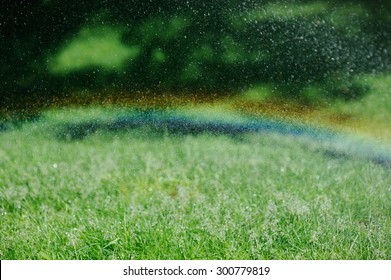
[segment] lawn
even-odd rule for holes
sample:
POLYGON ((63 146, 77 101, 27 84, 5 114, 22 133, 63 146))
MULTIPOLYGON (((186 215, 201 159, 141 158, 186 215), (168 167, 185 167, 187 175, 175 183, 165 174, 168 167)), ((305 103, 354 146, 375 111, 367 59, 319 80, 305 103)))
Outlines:
MULTIPOLYGON (((164 131, 155 131, 145 127, 129 130, 110 131, 102 129, 79 139, 70 139, 60 136, 65 124, 79 124, 87 120, 112 121, 120 115, 129 114, 129 109, 92 107, 75 109, 51 109, 44 112, 38 120, 16 125, 0 132, 0 189, 1 193, 0 216, 1 226, 0 259, 389 259, 391 255, 391 169, 360 157, 339 155, 328 152, 326 144, 304 137, 286 136, 276 133, 248 133, 240 136, 201 134, 174 135, 164 131)), ((204 118, 219 118, 208 114, 204 118)))

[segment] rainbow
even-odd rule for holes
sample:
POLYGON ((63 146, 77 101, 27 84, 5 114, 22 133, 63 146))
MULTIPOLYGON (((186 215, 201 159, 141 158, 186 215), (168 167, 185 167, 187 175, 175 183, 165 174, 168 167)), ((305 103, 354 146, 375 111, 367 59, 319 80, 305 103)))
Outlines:
POLYGON ((389 148, 374 141, 359 139, 356 137, 327 129, 302 124, 298 124, 286 121, 280 121, 264 118, 248 118, 240 122, 231 122, 224 120, 196 119, 179 113, 154 110, 147 110, 145 111, 126 114, 110 120, 93 120, 76 123, 64 123, 57 134, 57 139, 73 141, 81 140, 91 134, 101 131, 108 131, 115 132, 134 129, 142 127, 148 127, 157 132, 162 132, 174 135, 197 135, 201 134, 220 135, 225 135, 231 137, 238 137, 245 134, 264 133, 271 133, 300 138, 304 141, 309 141, 317 147, 316 151, 321 152, 326 156, 332 157, 355 158, 368 160, 391 169, 391 152, 389 148))

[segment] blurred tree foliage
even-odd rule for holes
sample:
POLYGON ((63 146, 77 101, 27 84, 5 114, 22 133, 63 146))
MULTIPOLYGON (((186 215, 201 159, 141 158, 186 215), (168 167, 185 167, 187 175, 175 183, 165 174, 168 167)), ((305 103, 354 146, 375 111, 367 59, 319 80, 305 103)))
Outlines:
POLYGON ((94 0, 69 0, 65 2, 57 0, 2 0, 0 15, 0 46, 3 62, 0 66, 1 85, 0 104, 9 106, 15 101, 36 96, 49 96, 81 88, 133 90, 156 89, 183 92, 195 90, 222 92, 236 91, 240 88, 259 83, 272 83, 280 94, 289 97, 297 97, 303 94, 305 88, 316 85, 324 89, 322 93, 334 98, 342 97, 346 99, 355 98, 364 92, 352 80, 355 75, 362 73, 389 70, 391 63, 391 5, 389 0, 338 0, 322 1, 288 0, 284 1, 230 0, 198 1, 172 0, 94 0), (83 68, 58 74, 50 69, 50 59, 57 54, 85 27, 110 27, 121 31, 121 41, 129 47, 137 48, 137 55, 130 58, 119 68, 108 69, 98 65, 89 65, 83 68))

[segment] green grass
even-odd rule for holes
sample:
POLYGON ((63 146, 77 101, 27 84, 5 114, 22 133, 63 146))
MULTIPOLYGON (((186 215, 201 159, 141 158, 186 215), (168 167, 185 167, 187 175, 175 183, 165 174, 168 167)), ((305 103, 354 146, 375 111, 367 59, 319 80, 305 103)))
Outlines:
POLYGON ((255 10, 248 14, 248 21, 264 20, 271 19, 292 19, 306 17, 316 15, 320 13, 327 11, 328 5, 323 2, 316 2, 310 3, 305 4, 297 5, 297 3, 275 3, 266 5, 262 10, 255 10))
POLYGON ((104 132, 92 135, 81 141, 65 141, 56 139, 56 132, 65 121, 75 122, 95 118, 109 119, 125 110, 91 108, 93 109, 53 110, 45 113, 40 121, 30 123, 0 133, 0 188, 1 194, 0 217, 1 224, 0 259, 389 259, 391 255, 391 173, 388 169, 360 159, 330 158, 319 152, 319 144, 280 135, 247 135, 239 139, 212 135, 189 136, 155 135, 142 128, 136 131, 114 133, 104 132))
MULTIPOLYGON (((355 82, 361 83, 368 87, 368 91, 360 98, 347 101, 337 99, 332 101, 325 98, 319 92, 315 93, 311 105, 303 104, 294 100, 279 99, 274 97, 275 94, 271 85, 266 84, 262 84, 252 87, 241 94, 231 99, 224 100, 226 110, 236 110, 239 108, 242 113, 258 116, 265 116, 309 123, 315 125, 326 126, 335 129, 340 129, 354 133, 364 135, 391 145, 391 128, 390 124, 391 116, 391 96, 390 92, 391 84, 391 77, 390 73, 383 73, 381 74, 373 74, 356 77, 355 82)), ((313 88, 314 92, 321 90, 318 88, 313 88)))
POLYGON ((51 58, 49 62, 49 68, 52 73, 57 74, 67 74, 73 71, 82 70, 91 67, 98 67, 106 71, 117 71, 123 67, 127 63, 138 56, 140 52, 140 48, 137 46, 126 46, 121 41, 122 32, 113 28, 105 27, 97 27, 93 28, 84 28, 73 38, 66 43, 61 51, 51 58))
POLYGON ((390 124, 391 116, 391 96, 390 92, 391 84, 391 74, 383 74, 381 75, 370 75, 362 77, 362 80, 370 86, 369 92, 361 99, 355 102, 334 104, 331 110, 332 110, 338 113, 346 114, 350 114, 358 120, 356 126, 360 130, 367 133, 369 135, 373 135, 385 140, 390 144, 391 134, 391 128, 390 124))

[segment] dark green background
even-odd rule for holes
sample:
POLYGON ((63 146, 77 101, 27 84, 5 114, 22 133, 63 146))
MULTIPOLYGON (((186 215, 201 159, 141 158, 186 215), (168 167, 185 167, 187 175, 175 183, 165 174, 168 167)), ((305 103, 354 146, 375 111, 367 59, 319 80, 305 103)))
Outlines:
POLYGON ((365 87, 354 78, 359 74, 385 71, 389 71, 391 63, 391 2, 386 0, 338 1, 278 1, 218 0, 210 1, 150 0, 80 1, 38 0, 20 1, 9 0, 1 2, 0 19, 0 48, 2 59, 0 66, 0 106, 11 107, 27 98, 47 98, 71 93, 81 89, 87 89, 94 94, 107 90, 131 93, 138 90, 168 91, 180 94, 197 91, 223 94, 236 92, 255 84, 269 83, 275 86, 276 94, 290 98, 300 98, 304 88, 312 85, 322 89, 321 93, 330 97, 348 100, 365 94, 365 87), (48 60, 60 52, 85 27, 97 28, 106 27, 121 30, 121 42, 126 45, 139 47, 140 51, 137 57, 124 63, 121 68, 108 69, 96 64, 58 74, 50 70, 48 60), (307 11, 319 3, 327 7, 321 10, 307 11), (273 4, 278 5, 281 14, 273 15, 273 4), (340 21, 336 21, 332 14, 340 14, 340 21), (174 23, 179 19, 183 24, 176 28, 174 23), (301 13, 300 6, 306 11, 301 13), (259 16, 251 18, 255 13, 259 16))

